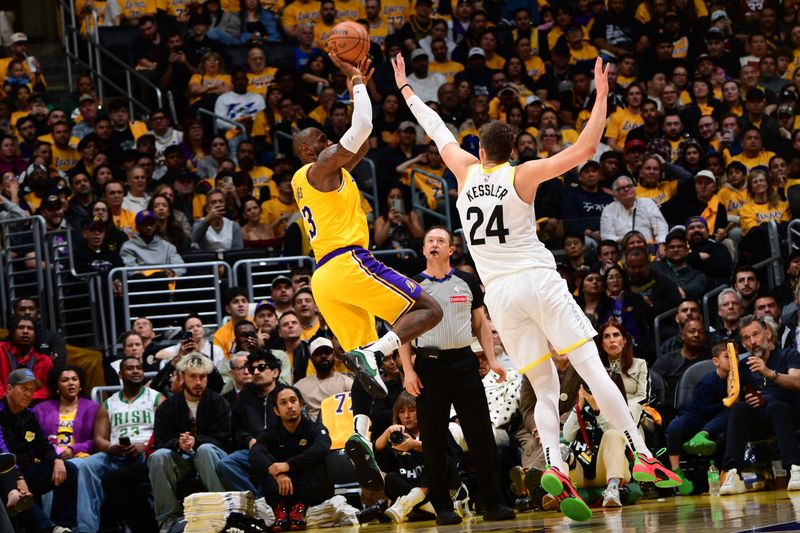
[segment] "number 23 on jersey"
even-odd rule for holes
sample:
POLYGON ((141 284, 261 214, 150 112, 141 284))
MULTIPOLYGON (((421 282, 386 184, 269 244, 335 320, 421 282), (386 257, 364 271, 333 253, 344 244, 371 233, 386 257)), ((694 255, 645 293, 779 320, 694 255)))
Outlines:
POLYGON ((313 217, 311 210, 308 206, 304 206, 302 210, 302 214, 307 228, 310 240, 314 240, 317 235, 317 229, 313 217))
POLYGON ((471 221, 474 219, 469 230, 469 245, 481 245, 486 244, 486 238, 492 237, 496 237, 500 244, 505 244, 510 231, 505 227, 503 217, 503 206, 499 204, 493 207, 487 217, 482 209, 476 206, 469 207, 466 214, 466 220, 471 221), (484 221, 486 222, 484 227, 484 221))

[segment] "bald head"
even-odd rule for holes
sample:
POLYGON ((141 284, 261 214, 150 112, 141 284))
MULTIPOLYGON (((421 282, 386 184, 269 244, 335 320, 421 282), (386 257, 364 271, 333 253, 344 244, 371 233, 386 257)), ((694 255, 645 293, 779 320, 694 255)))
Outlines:
POLYGON ((322 151, 332 144, 324 133, 317 128, 311 127, 302 130, 295 135, 293 141, 293 149, 295 156, 299 158, 303 164, 315 162, 322 151))

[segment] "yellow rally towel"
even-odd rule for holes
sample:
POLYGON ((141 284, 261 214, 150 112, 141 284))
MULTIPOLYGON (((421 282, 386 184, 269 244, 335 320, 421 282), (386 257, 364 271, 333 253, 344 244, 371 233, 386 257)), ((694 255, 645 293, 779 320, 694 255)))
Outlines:
POLYGON ((738 355, 733 343, 728 343, 727 348, 729 359, 730 370, 728 374, 727 383, 727 388, 728 396, 723 399, 723 404, 727 407, 729 407, 738 400, 740 392, 740 387, 738 362, 738 355))

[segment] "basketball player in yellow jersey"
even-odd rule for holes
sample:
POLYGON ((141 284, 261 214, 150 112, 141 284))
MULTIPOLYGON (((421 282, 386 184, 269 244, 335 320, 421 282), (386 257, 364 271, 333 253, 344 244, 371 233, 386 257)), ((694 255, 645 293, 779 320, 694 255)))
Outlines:
POLYGON ((342 359, 357 378, 352 391, 355 433, 344 446, 354 464, 357 478, 362 486, 376 491, 383 487, 383 480, 374 458, 368 436, 370 422, 371 396, 379 399, 386 396, 387 390, 378 372, 378 360, 438 324, 442 317, 442 309, 418 284, 377 261, 368 250, 369 232, 366 217, 361 207, 358 186, 349 173, 365 156, 372 127, 372 110, 365 83, 371 74, 369 60, 365 60, 357 67, 344 62, 331 53, 330 58, 348 79, 353 97, 352 124, 335 146, 318 128, 307 128, 294 136, 294 152, 304 165, 293 176, 292 185, 296 201, 317 262, 311 285, 315 300, 328 325, 339 340, 345 352, 342 359), (391 324, 394 329, 378 340, 375 327, 376 315, 391 324))

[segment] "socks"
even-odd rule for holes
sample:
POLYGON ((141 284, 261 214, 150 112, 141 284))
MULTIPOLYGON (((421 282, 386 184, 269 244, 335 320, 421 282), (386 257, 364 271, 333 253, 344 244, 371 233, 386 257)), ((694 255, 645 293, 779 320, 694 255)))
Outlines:
POLYGON ((401 340, 394 332, 390 331, 374 343, 368 346, 368 349, 374 351, 378 351, 385 355, 390 354, 396 350, 398 350, 401 345, 401 340))
POLYGON ((568 475, 569 468, 562 458, 559 445, 560 429, 558 405, 560 386, 557 372, 552 361, 548 359, 532 368, 526 372, 537 398, 534 415, 545 457, 546 464, 558 468, 563 474, 568 475))
POLYGON ((370 418, 366 415, 362 414, 354 415, 354 431, 364 437, 369 442, 369 431, 371 423, 370 418))
POLYGON ((630 410, 618 387, 611 379, 602 364, 594 342, 587 342, 569 353, 569 358, 571 363, 585 383, 589 386, 601 412, 611 424, 625 436, 628 446, 633 450, 646 457, 653 457, 633 419, 630 410))
POLYGON ((612 478, 608 481, 607 488, 611 489, 618 488, 620 480, 617 478, 612 478))

